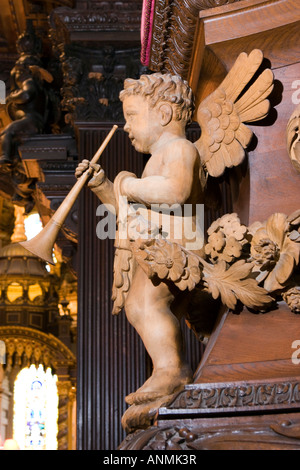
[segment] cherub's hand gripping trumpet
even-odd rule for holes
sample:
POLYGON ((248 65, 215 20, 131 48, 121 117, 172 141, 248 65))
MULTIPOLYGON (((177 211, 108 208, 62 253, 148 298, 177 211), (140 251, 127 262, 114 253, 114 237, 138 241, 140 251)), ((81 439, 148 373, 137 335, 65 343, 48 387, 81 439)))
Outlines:
MULTIPOLYGON (((66 197, 47 224, 45 226, 35 237, 28 241, 20 242, 22 246, 35 255, 50 264, 54 264, 52 256, 53 247, 58 234, 65 220, 81 190, 87 181, 94 169, 90 168, 82 174, 66 197)), ((114 133, 119 126, 115 125, 113 127, 93 157, 90 163, 96 163, 100 157, 114 133)))

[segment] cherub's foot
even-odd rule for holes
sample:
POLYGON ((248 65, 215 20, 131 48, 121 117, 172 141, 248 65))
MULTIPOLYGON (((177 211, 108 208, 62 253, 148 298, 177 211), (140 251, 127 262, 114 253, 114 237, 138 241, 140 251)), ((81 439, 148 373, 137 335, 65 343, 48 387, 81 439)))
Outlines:
POLYGON ((191 383, 192 379, 192 373, 189 367, 185 367, 181 369, 161 369, 154 371, 152 375, 137 391, 130 394, 125 398, 126 403, 130 405, 137 405, 151 401, 154 401, 162 397, 178 392, 183 389, 186 384, 191 383))

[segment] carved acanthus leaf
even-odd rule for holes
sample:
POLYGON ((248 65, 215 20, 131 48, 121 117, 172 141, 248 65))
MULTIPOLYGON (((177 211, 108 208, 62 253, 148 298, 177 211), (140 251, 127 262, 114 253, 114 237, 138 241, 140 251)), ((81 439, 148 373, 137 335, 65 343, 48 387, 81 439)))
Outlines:
POLYGON ((288 217, 281 213, 272 214, 264 223, 257 222, 248 227, 241 224, 237 214, 226 214, 212 223, 208 230, 208 241, 204 247, 206 259, 178 244, 159 237, 155 239, 154 232, 149 233, 150 238, 146 239, 139 238, 131 242, 133 252, 136 260, 146 273, 150 279, 158 279, 164 282, 171 282, 181 290, 187 290, 192 291, 196 288, 206 292, 215 300, 220 299, 222 303, 230 309, 235 309, 238 302, 251 309, 258 310, 266 310, 273 304, 277 294, 281 296, 295 314, 299 312, 300 293, 298 281, 295 275, 295 270, 299 262, 300 254, 300 209, 288 217))
POLYGON ((272 300, 266 291, 266 290, 258 286, 256 280, 250 277, 252 271, 253 265, 252 263, 248 263, 243 260, 239 260, 227 269, 226 262, 222 260, 218 264, 212 265, 202 260, 203 266, 203 280, 204 284, 214 299, 221 297, 222 303, 231 309, 235 309, 238 299, 246 306, 254 309, 271 303, 272 300))

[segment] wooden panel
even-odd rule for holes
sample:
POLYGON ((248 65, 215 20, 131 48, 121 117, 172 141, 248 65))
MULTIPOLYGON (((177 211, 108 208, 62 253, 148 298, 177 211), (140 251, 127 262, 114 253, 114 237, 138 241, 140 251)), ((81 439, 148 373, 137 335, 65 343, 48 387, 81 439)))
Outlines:
POLYGON ((286 129, 288 121, 295 107, 293 96, 295 92, 294 86, 300 74, 300 62, 273 70, 275 79, 275 87, 271 101, 274 105, 269 118, 260 124, 251 127, 255 136, 251 145, 247 161, 248 166, 243 175, 236 184, 240 185, 233 202, 234 209, 239 215, 243 223, 250 224, 256 221, 262 222, 275 212, 282 212, 288 215, 299 208, 300 192, 300 175, 293 167, 289 158, 286 145, 286 129))
POLYGON ((299 61, 299 42, 300 4, 295 0, 246 0, 229 5, 199 11, 199 20, 195 36, 194 47, 188 79, 196 95, 196 104, 200 102, 219 85, 227 70, 231 68, 239 53, 244 52, 248 53, 255 48, 261 49, 273 68, 283 67, 299 61), (210 86, 204 78, 210 76, 210 86))
POLYGON ((206 22, 205 29, 205 41, 206 45, 228 41, 234 39, 243 38, 246 43, 245 38, 252 35, 260 34, 263 32, 272 30, 276 28, 280 28, 287 24, 290 25, 300 20, 300 6, 298 0, 275 0, 271 1, 251 0, 245 0, 242 2, 236 3, 225 7, 221 7, 213 9, 213 19, 212 16, 212 10, 205 10, 200 13, 200 17, 206 22))
MULTIPOLYGON (((280 102, 274 107, 275 111, 274 116, 275 121, 270 125, 252 127, 257 139, 257 147, 249 155, 250 191, 249 224, 257 220, 263 221, 274 212, 282 212, 288 215, 299 208, 300 194, 300 176, 291 164, 286 146, 286 126, 295 106, 292 96, 295 91, 292 84, 300 77, 300 62, 286 67, 274 70, 275 82, 278 92, 278 99, 280 102)), ((272 123, 272 113, 269 120, 272 123)), ((297 45, 300 47, 300 40, 297 45)))
POLYGON ((292 377, 299 376, 299 365, 292 363, 292 345, 294 341, 300 339, 300 316, 293 314, 285 304, 281 303, 278 309, 264 314, 254 314, 245 309, 238 315, 231 313, 225 313, 221 321, 219 329, 216 333, 216 341, 213 340, 206 357, 202 361, 196 374, 195 383, 214 382, 224 382, 230 380, 246 380, 292 377))

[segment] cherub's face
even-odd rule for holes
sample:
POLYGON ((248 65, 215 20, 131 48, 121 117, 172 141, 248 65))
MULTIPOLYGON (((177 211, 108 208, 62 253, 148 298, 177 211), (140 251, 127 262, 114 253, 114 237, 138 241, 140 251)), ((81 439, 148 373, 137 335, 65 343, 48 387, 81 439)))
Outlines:
POLYGON ((162 127, 160 121, 160 116, 158 111, 155 107, 151 107, 146 99, 137 95, 129 95, 124 99, 123 106, 124 116, 126 121, 124 129, 129 135, 132 144, 138 152, 147 153, 151 153, 151 147, 158 139, 162 131, 162 127))

